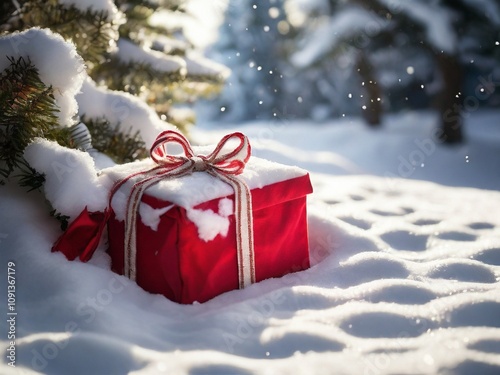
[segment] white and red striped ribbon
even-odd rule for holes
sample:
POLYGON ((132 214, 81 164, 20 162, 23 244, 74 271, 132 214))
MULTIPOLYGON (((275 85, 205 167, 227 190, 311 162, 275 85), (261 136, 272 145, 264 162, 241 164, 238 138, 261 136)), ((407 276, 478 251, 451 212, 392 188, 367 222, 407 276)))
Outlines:
POLYGON ((251 154, 251 148, 247 137, 238 132, 227 135, 218 143, 214 151, 208 155, 195 155, 188 140, 181 134, 171 130, 160 133, 150 151, 151 157, 158 165, 148 171, 135 173, 116 183, 110 194, 109 206, 114 195, 123 184, 137 176, 141 179, 133 185, 127 203, 125 221, 124 260, 124 274, 132 280, 136 279, 136 267, 137 245, 136 225, 139 206, 143 193, 150 187, 165 179, 176 178, 198 171, 204 171, 225 182, 231 186, 235 193, 235 217, 239 289, 243 288, 255 282, 255 270, 253 232, 252 205, 250 190, 244 181, 236 176, 244 171, 243 170, 251 154), (166 149, 167 143, 178 143, 182 148, 185 155, 169 155, 166 149), (233 139, 238 142, 236 146, 231 148, 228 153, 223 150, 233 139))

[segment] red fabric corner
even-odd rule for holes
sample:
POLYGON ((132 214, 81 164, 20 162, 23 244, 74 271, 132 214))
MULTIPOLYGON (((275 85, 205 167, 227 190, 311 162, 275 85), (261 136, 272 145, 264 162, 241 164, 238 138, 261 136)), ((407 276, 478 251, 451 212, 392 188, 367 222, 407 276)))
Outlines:
POLYGON ((102 212, 90 212, 86 207, 73 221, 52 247, 52 252, 61 251, 69 260, 73 260, 78 257, 85 262, 91 258, 98 245, 108 218, 108 211, 102 212))

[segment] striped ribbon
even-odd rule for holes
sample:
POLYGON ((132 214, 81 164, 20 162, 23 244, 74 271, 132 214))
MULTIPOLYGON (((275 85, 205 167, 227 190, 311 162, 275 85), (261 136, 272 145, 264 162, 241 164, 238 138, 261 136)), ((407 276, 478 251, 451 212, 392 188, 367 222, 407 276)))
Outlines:
POLYGON ((110 194, 109 203, 110 207, 114 195, 122 185, 128 181, 137 177, 139 181, 133 184, 127 203, 125 219, 124 262, 124 274, 132 280, 136 280, 136 272, 137 240, 136 225, 139 206, 143 193, 150 187, 165 179, 177 178, 196 172, 206 172, 230 185, 235 193, 235 205, 234 209, 236 232, 237 258, 239 289, 243 288, 255 282, 255 273, 252 206, 250 190, 244 181, 237 177, 243 170, 251 154, 251 148, 247 137, 239 132, 226 135, 209 155, 195 155, 188 140, 178 132, 170 130, 161 133, 157 138, 150 151, 151 158, 158 165, 147 171, 135 173, 116 183, 110 194), (182 148, 185 155, 169 155, 166 149, 167 143, 178 143, 182 148), (224 147, 229 148, 228 141, 237 141, 236 147, 231 147, 229 152, 224 152, 224 147))

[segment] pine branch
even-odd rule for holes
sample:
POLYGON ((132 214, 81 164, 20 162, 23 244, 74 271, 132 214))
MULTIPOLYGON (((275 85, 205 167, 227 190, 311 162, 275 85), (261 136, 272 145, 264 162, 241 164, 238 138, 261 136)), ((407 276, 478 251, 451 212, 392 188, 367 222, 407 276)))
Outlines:
POLYGON ((30 61, 23 58, 16 59, 9 57, 10 66, 0 74, 0 176, 7 179, 17 167, 29 171, 26 167, 26 163, 22 156, 25 147, 36 137, 42 137, 58 141, 61 145, 71 146, 70 130, 59 127, 57 114, 59 110, 54 97, 52 87, 48 87, 40 80, 37 69, 30 61))
POLYGON ((49 29, 60 34, 67 40, 71 41, 76 45, 78 52, 84 59, 87 63, 90 71, 95 66, 105 61, 107 56, 110 51, 114 41, 118 40, 118 28, 119 24, 118 20, 109 21, 107 12, 101 11, 95 11, 90 9, 84 12, 72 5, 59 4, 56 0, 41 1, 31 0, 27 0, 24 4, 21 14, 22 19, 27 27, 34 25, 51 28, 49 29))
POLYGON ((124 132, 120 124, 113 125, 107 120, 103 118, 95 119, 82 116, 82 121, 87 127, 92 138, 92 147, 98 151, 102 152, 112 158, 115 162, 120 164, 133 161, 144 158, 148 156, 148 152, 143 141, 138 132, 132 134, 131 129, 124 132))
POLYGON ((10 0, 0 2, 0 33, 11 30, 15 30, 16 26, 19 21, 17 14, 18 10, 14 1, 10 0))
POLYGON ((150 36, 155 34, 166 35, 173 35, 179 28, 172 28, 167 25, 157 26, 153 26, 149 23, 149 19, 155 12, 162 11, 166 11, 182 13, 184 9, 182 0, 169 0, 165 1, 157 0, 114 0, 119 9, 126 15, 127 22, 119 27, 120 37, 124 37, 139 42, 144 38, 144 34, 150 36))
MULTIPOLYGON (((209 98, 219 94, 223 86, 224 79, 217 75, 190 75, 184 76, 177 72, 158 72, 149 65, 132 62, 124 63, 114 56, 104 64, 97 66, 92 75, 95 81, 103 82, 110 89, 124 91, 143 98, 160 116, 165 115, 169 118, 169 110, 175 103, 191 103, 201 97, 209 98)), ((186 130, 186 126, 176 123, 182 129, 186 130)))
POLYGON ((125 63, 116 57, 111 57, 106 63, 102 64, 93 71, 92 78, 97 81, 103 80, 109 89, 125 91, 138 96, 142 93, 147 86, 150 91, 152 85, 158 85, 162 87, 164 91, 168 90, 169 86, 183 80, 184 76, 179 71, 163 72, 156 70, 149 64, 133 62, 129 62, 125 63))
POLYGON ((156 11, 160 9, 165 9, 169 10, 174 11, 182 10, 185 0, 115 0, 115 3, 120 9, 126 13, 132 8, 138 5, 141 5, 156 11))
POLYGON ((45 182, 45 175, 38 172, 29 165, 26 160, 22 159, 19 164, 17 175, 18 180, 18 184, 22 187, 27 188, 29 192, 35 190, 40 190, 45 182))
POLYGON ((172 91, 184 78, 180 72, 161 72, 154 69, 148 64, 132 62, 125 63, 114 56, 104 64, 102 64, 93 71, 92 78, 96 81, 103 82, 110 90, 118 90, 128 92, 134 95, 143 97, 148 104, 158 104, 163 105, 172 103, 172 91))
POLYGON ((69 221, 70 217, 66 215, 64 215, 56 211, 56 209, 53 209, 49 212, 50 216, 51 216, 60 222, 60 227, 62 231, 65 231, 67 228, 69 224, 69 221))
POLYGON ((132 4, 122 5, 121 9, 123 10, 127 18, 127 22, 120 27, 119 31, 120 33, 120 37, 125 37, 130 39, 137 40, 138 38, 138 31, 143 29, 144 25, 148 25, 147 24, 149 17, 153 14, 156 9, 150 7, 142 2, 138 2, 138 4, 132 4))

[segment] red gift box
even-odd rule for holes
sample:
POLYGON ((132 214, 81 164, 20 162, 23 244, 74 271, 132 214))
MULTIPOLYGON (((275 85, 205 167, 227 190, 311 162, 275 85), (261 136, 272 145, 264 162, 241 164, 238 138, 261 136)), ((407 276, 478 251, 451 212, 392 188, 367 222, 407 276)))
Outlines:
MULTIPOLYGON (((147 169, 152 164, 150 160, 126 166, 120 166, 104 172, 114 181, 121 181, 112 193, 115 197, 106 213, 109 247, 113 271, 130 276, 130 262, 133 266, 133 277, 139 286, 150 292, 162 294, 171 300, 182 303, 204 302, 222 293, 242 287, 241 281, 238 240, 240 236, 238 219, 235 215, 241 198, 224 178, 194 166, 195 173, 190 172, 179 177, 161 177, 137 197, 137 216, 134 220, 133 250, 131 258, 127 245, 125 199, 130 203, 131 192, 138 181, 145 181, 152 175, 134 171, 147 169)), ((253 157, 249 159, 249 144, 248 156, 235 174, 238 181, 249 187, 251 212, 252 282, 282 276, 288 273, 309 268, 309 257, 306 206, 306 196, 313 191, 307 172, 299 168, 286 166, 253 157)), ((87 253, 79 257, 85 260, 92 256, 87 253)), ((192 156, 193 160, 199 161, 198 156, 192 156)), ((56 244, 55 249, 64 251, 56 244)))
MULTIPOLYGON (((138 219, 137 226, 137 283, 146 290, 164 295, 171 300, 182 303, 203 302, 225 292, 238 288, 237 260, 234 215, 229 216, 229 228, 226 236, 218 235, 211 241, 205 241, 199 238, 197 226, 187 217, 185 208, 175 205, 162 216, 156 232, 138 219)), ((252 189, 253 221, 256 281, 281 276, 288 273, 309 268, 308 239, 306 209, 306 195, 312 191, 308 174, 299 177, 265 186, 260 189, 252 189)), ((111 257, 113 270, 120 274, 124 274, 124 222, 115 219, 113 214, 108 224, 109 240, 109 253, 111 257)), ((149 195, 144 195, 141 201, 156 209, 171 206, 171 202, 158 199, 149 195)), ((211 209, 216 212, 221 197, 198 205, 195 209, 206 210, 211 209)), ((234 195, 227 197, 234 202, 234 195)))

